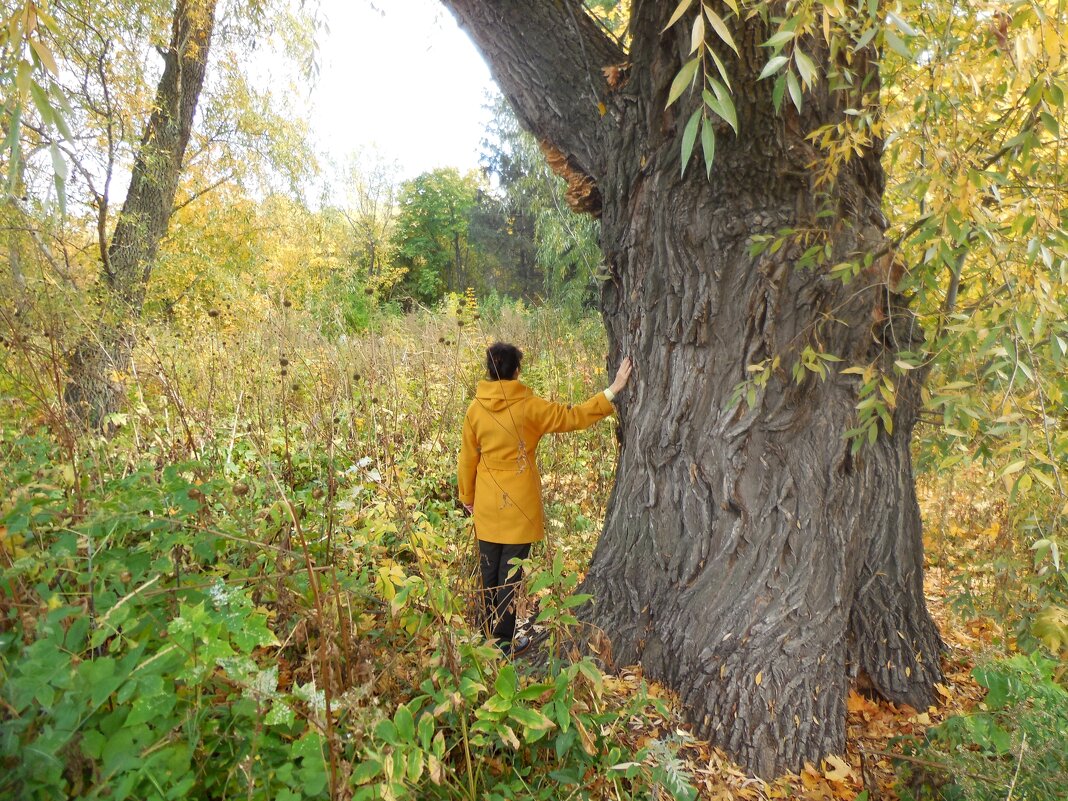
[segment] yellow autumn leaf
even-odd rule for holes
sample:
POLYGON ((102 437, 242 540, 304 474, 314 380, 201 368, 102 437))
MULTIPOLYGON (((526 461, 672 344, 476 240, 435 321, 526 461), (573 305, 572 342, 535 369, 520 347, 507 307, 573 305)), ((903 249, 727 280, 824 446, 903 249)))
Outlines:
POLYGON ((824 776, 829 780, 833 782, 846 782, 855 780, 856 776, 850 765, 838 756, 830 755, 825 760, 824 776))

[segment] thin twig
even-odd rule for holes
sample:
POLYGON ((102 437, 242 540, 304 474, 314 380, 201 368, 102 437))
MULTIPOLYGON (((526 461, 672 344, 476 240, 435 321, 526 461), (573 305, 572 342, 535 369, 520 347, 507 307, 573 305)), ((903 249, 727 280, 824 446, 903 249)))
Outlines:
POLYGON ((1026 732, 1024 732, 1022 736, 1020 746, 1015 772, 1006 797, 1006 801, 1011 801, 1021 767, 1024 753, 1026 749, 1026 732))
POLYGON ((958 767, 913 756, 894 752, 861 748, 860 751, 868 754, 903 760, 928 767, 935 768, 950 773, 957 773, 965 775, 971 778, 980 780, 990 783, 996 783, 1000 779, 984 774, 980 774, 963 770, 958 767))

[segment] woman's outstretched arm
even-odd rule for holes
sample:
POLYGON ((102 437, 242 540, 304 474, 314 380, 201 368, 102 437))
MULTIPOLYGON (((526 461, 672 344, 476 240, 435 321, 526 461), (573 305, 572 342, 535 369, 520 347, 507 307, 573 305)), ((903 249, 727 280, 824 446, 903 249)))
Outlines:
POLYGON ((538 398, 532 399, 531 418, 543 433, 557 433, 585 429, 611 414, 615 410, 610 401, 625 388, 632 371, 632 360, 628 356, 622 362, 611 386, 605 391, 599 393, 583 403, 572 406, 548 401, 538 398))

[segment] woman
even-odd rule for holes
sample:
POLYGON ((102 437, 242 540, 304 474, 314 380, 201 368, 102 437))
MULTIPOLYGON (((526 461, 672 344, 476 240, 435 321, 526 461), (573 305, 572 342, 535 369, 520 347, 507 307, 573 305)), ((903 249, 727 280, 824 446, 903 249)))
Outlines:
POLYGON ((520 570, 511 566, 512 559, 526 559, 532 543, 544 539, 544 518, 541 497, 541 483, 535 459, 536 448, 543 434, 586 429, 613 412, 612 400, 626 385, 632 370, 631 358, 624 359, 610 388, 574 407, 537 398, 519 379, 522 352, 513 345, 497 342, 487 349, 487 380, 481 381, 464 419, 458 471, 458 495, 466 510, 473 515, 479 547, 482 588, 481 612, 487 633, 496 639, 504 653, 519 653, 529 645, 529 638, 524 636, 513 642, 516 618, 512 602, 515 586, 521 578, 520 570))

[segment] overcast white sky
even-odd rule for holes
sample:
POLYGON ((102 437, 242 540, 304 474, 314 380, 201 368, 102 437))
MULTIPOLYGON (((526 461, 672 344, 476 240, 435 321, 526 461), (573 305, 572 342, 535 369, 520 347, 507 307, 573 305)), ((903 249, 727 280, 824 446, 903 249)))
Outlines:
POLYGON ((487 115, 483 108, 486 90, 495 89, 489 71, 470 41, 438 0, 322 0, 321 8, 330 30, 320 38, 321 75, 310 96, 312 133, 319 147, 340 163, 350 152, 375 147, 385 159, 398 161, 404 178, 440 166, 455 166, 464 170, 477 167, 479 145, 487 115))

